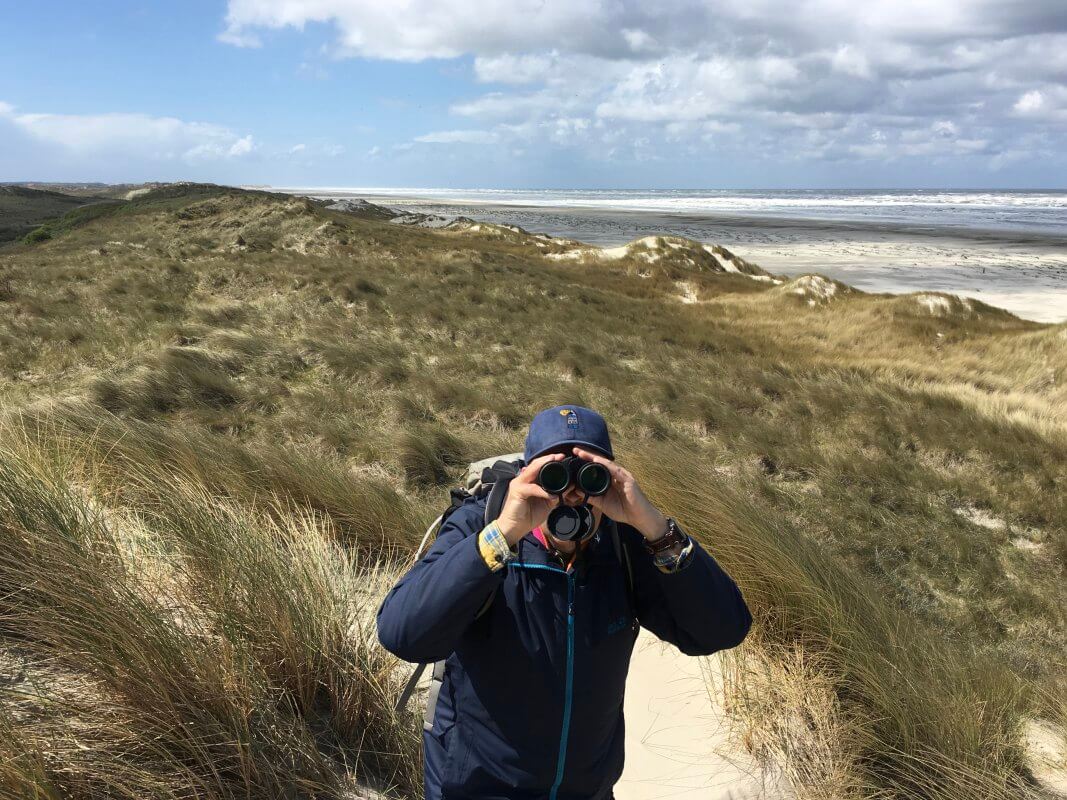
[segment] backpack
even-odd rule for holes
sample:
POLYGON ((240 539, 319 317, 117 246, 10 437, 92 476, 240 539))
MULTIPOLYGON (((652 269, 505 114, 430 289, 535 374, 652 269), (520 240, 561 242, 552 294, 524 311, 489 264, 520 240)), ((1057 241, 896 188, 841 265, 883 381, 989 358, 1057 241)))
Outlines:
MULTIPOLYGON (((413 563, 417 563, 430 539, 439 532, 451 514, 472 498, 487 497, 483 524, 487 525, 498 517, 507 495, 510 481, 517 476, 523 465, 523 453, 514 453, 480 460, 469 465, 464 486, 450 489, 451 504, 429 526, 416 551, 413 563)), ((445 671, 445 660, 434 662, 423 720, 424 730, 432 729, 435 710, 445 671)), ((610 525, 615 554, 626 571, 628 595, 633 608, 633 573, 628 551, 621 543, 616 525, 610 525)), ((411 696, 428 664, 418 664, 407 682, 394 708, 399 713, 411 696)), ((473 619, 478 620, 489 610, 495 598, 495 593, 489 596, 473 619)))

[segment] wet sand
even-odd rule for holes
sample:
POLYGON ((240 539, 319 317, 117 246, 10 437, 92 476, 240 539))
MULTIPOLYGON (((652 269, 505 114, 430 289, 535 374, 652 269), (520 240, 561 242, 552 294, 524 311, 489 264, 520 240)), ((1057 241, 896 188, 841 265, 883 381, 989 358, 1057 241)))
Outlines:
POLYGON ((370 201, 398 209, 450 216, 462 215, 486 221, 518 225, 533 232, 576 239, 601 246, 617 246, 638 237, 657 234, 673 234, 723 246, 770 271, 787 276, 816 272, 871 292, 939 291, 975 298, 1030 320, 1052 323, 1067 322, 1067 237, 1039 232, 980 230, 957 226, 927 226, 880 223, 617 210, 594 208, 455 203, 396 196, 363 196, 370 201))

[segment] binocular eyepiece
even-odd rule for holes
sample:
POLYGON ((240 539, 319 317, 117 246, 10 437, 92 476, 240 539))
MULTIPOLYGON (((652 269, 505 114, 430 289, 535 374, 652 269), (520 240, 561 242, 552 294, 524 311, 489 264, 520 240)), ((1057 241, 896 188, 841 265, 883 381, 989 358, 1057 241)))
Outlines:
POLYGON ((550 494, 564 494, 573 483, 587 496, 599 496, 605 494, 611 487, 611 475, 607 468, 603 465, 574 456, 569 456, 561 460, 547 462, 540 469, 537 480, 538 484, 550 494))
MULTIPOLYGON (((587 496, 601 496, 611 488, 611 475, 607 468, 600 464, 582 459, 576 456, 569 456, 564 459, 545 463, 538 472, 537 483, 550 494, 563 495, 573 484, 587 496)), ((571 506, 560 503, 549 513, 547 524, 552 535, 561 540, 574 540, 581 541, 592 535, 595 530, 595 519, 593 510, 586 502, 576 506, 571 506)))

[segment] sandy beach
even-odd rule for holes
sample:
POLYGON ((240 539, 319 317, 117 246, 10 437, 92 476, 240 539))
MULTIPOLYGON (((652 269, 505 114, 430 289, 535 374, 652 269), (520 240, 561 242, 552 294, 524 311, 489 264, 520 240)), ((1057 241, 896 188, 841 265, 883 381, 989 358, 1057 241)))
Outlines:
MULTIPOLYGON (((534 232, 576 239, 601 246, 617 246, 638 237, 656 234, 672 234, 721 245, 775 273, 791 276, 814 272, 845 282, 859 289, 872 292, 940 291, 975 298, 1036 322, 1057 323, 1067 320, 1067 236, 1045 231, 997 230, 881 222, 638 211, 621 209, 455 202, 413 196, 360 194, 367 200, 398 209, 517 225, 534 232)), ((339 192, 313 196, 343 196, 339 192)))

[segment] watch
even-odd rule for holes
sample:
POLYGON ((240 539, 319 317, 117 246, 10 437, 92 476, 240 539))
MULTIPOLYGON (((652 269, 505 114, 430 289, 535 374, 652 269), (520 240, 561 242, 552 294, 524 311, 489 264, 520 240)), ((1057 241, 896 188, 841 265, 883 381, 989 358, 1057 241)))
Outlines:
POLYGON ((684 546, 688 542, 688 537, 681 529, 672 517, 666 517, 667 525, 667 530, 662 536, 654 540, 645 540, 645 546, 650 555, 654 557, 661 553, 670 549, 676 544, 684 546))

